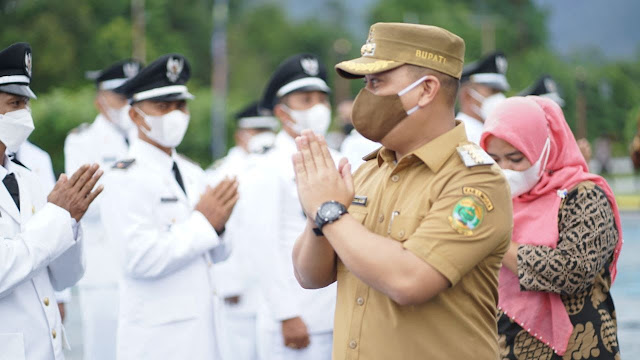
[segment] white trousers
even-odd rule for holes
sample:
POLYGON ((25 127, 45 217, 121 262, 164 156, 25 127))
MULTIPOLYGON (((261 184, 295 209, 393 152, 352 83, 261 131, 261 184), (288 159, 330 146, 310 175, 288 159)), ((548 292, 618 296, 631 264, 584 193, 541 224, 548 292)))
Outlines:
POLYGON ((220 337, 220 348, 223 360, 258 360, 256 337, 256 315, 252 314, 235 311, 232 306, 223 306, 222 309, 220 337))
POLYGON ((260 360, 331 360, 332 354, 332 346, 333 336, 332 332, 316 334, 311 334, 309 346, 303 349, 292 349, 285 346, 283 337, 281 331, 258 331, 258 351, 260 360))
POLYGON ((116 337, 118 317, 118 311, 119 303, 117 287, 113 286, 105 288, 95 288, 79 287, 79 297, 82 316, 83 346, 83 358, 89 360, 112 360, 116 359, 116 337))

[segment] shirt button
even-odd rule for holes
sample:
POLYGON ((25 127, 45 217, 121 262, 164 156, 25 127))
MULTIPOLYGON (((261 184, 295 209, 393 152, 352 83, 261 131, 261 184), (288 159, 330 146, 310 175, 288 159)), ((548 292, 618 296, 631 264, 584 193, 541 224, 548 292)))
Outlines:
POLYGON ((53 339, 56 339, 57 333, 55 329, 52 329, 52 332, 51 332, 53 339))
POLYGON ((50 302, 48 297, 45 297, 43 300, 43 302, 45 306, 49 306, 49 304, 50 302))
POLYGON ((394 182, 398 182, 400 178, 398 175, 395 175, 391 177, 391 180, 394 182))
POLYGON ((400 230, 398 234, 399 237, 404 237, 405 233, 405 232, 404 230, 400 230))
POLYGON ((382 214, 380 214, 378 218, 378 222, 381 223, 384 221, 384 215, 382 214))
POLYGON ((362 306, 364 303, 365 302, 363 298, 362 297, 358 297, 356 301, 358 305, 362 306))
POLYGON ((351 349, 355 349, 357 346, 357 342, 355 340, 351 340, 353 341, 350 341, 349 346, 351 349))

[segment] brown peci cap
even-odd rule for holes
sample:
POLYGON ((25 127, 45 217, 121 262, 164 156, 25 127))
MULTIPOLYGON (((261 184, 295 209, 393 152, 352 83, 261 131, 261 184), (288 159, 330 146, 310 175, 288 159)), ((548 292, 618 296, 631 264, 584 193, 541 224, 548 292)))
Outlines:
POLYGON ((410 64, 435 70, 451 76, 460 80, 464 62, 465 43, 462 38, 440 27, 425 25, 397 23, 377 23, 371 26, 368 39, 361 49, 361 57, 339 63, 335 67, 339 75, 346 78, 359 78, 365 75, 388 71, 405 64, 410 64))

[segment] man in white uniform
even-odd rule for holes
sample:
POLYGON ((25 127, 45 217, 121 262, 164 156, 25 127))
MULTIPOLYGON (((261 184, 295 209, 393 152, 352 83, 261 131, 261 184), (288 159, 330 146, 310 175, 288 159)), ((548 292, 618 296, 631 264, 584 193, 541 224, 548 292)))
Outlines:
POLYGON ((117 340, 117 358, 122 360, 171 359, 215 360, 220 358, 215 310, 216 299, 212 270, 214 262, 223 261, 228 255, 229 246, 224 238, 225 225, 238 198, 236 180, 225 179, 215 189, 207 188, 204 170, 174 151, 182 140, 189 124, 189 113, 186 100, 193 98, 185 85, 190 76, 190 65, 181 54, 168 54, 159 58, 118 89, 126 95, 132 106, 129 115, 137 126, 139 139, 132 143, 127 159, 117 162, 105 178, 107 191, 101 204, 101 213, 109 241, 117 245, 120 262, 120 307, 117 340))
MULTIPOLYGON (((32 143, 26 140, 15 153, 9 154, 9 158, 23 164, 36 175, 43 189, 44 193, 49 193, 54 187, 56 182, 51 159, 48 153, 32 143)), ((55 296, 59 309, 62 321, 64 322, 66 314, 66 304, 71 302, 71 289, 67 288, 59 292, 55 292, 55 296)), ((82 223, 86 223, 86 218, 82 223)))
POLYGON ((242 207, 242 214, 253 220, 245 225, 253 229, 256 249, 258 269, 262 301, 258 314, 258 347, 261 360, 300 359, 327 359, 331 358, 333 322, 336 288, 332 286, 318 290, 306 290, 301 288, 294 277, 291 257, 293 246, 298 235, 307 223, 297 195, 291 157, 296 151, 295 138, 305 129, 310 129, 319 134, 325 134, 331 121, 331 112, 328 94, 330 90, 326 82, 326 70, 315 55, 300 54, 288 58, 277 68, 266 87, 261 103, 261 111, 272 113, 280 120, 282 129, 277 135, 274 147, 265 157, 252 176, 247 176, 249 182, 243 189, 243 199, 253 202, 250 207, 242 207))
POLYGON ((244 108, 235 115, 236 127, 234 134, 235 145, 230 149, 225 157, 214 162, 206 171, 208 177, 211 183, 217 183, 225 176, 236 176, 246 171, 248 166, 251 166, 247 160, 251 154, 264 154, 272 148, 275 140, 275 132, 278 128, 278 120, 272 116, 268 115, 260 115, 258 112, 258 103, 254 102, 244 108))
MULTIPOLYGON (((107 173, 116 161, 125 157, 128 151, 129 143, 135 139, 136 131, 128 114, 129 108, 126 97, 113 91, 128 79, 136 75, 141 67, 139 62, 131 60, 122 60, 101 71, 88 73, 89 77, 96 81, 97 91, 94 104, 99 113, 91 125, 84 124, 74 130, 67 136, 64 147, 65 161, 65 170, 70 173, 85 163, 98 163, 107 173)), ((84 358, 95 360, 114 360, 115 354, 118 307, 117 266, 114 245, 107 242, 101 220, 98 200, 89 210, 83 222, 86 242, 85 249, 88 264, 85 275, 78 285, 82 317, 83 347, 84 358)))
POLYGON ((459 100, 460 112, 456 115, 456 119, 460 120, 464 123, 468 140, 478 144, 483 130, 484 120, 488 115, 505 97, 504 93, 510 89, 506 76, 508 65, 505 55, 502 52, 498 51, 484 57, 477 61, 466 65, 463 70, 458 100, 459 100))
MULTIPOLYGON (((252 206, 252 199, 239 199, 233 215, 227 224, 226 240, 233 242, 233 250, 228 259, 220 264, 215 270, 215 279, 218 296, 222 298, 221 345, 222 359, 227 360, 254 360, 258 358, 256 338, 256 317, 258 301, 258 277, 251 261, 255 258, 255 239, 247 229, 246 225, 251 219, 243 217, 242 206, 252 206)), ((238 192, 242 193, 245 175, 258 165, 273 145, 278 122, 274 117, 259 115, 256 101, 235 115, 236 121, 235 146, 230 149, 226 157, 218 161, 206 171, 209 183, 213 186, 220 182, 224 177, 237 176, 240 185, 238 192)))
POLYGON ((102 192, 102 186, 92 191, 101 174, 96 164, 83 166, 69 178, 63 174, 47 197, 37 177, 25 167, 8 158, 7 153, 16 151, 34 129, 28 101, 36 96, 29 87, 31 79, 32 61, 31 47, 25 43, 17 43, 0 52, 0 165, 0 178, 3 184, 0 189, 0 320, 0 355, 3 359, 20 360, 64 360, 63 348, 67 343, 58 308, 55 304, 54 290, 62 290, 75 284, 84 274, 81 231, 78 223, 91 203, 102 192))

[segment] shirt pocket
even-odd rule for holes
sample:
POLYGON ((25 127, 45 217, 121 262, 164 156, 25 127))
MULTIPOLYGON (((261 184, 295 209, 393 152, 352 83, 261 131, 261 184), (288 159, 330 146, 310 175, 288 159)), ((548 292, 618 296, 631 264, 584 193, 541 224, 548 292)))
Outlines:
POLYGON ((155 209, 157 214, 156 218, 156 222, 160 225, 164 227, 169 228, 178 221, 183 209, 184 204, 179 201, 176 197, 172 196, 165 196, 160 199, 155 209))
POLYGON ((364 225, 364 223, 368 214, 368 211, 359 210, 353 210, 353 206, 352 209, 349 210, 349 214, 353 217, 360 223, 364 225))
POLYGON ((396 215, 393 219, 389 226, 388 236, 397 241, 403 242, 407 240, 416 230, 420 223, 422 219, 421 217, 405 215, 396 215))
POLYGON ((0 333, 0 359, 22 360, 26 359, 25 352, 24 342, 24 338, 22 333, 0 333))

